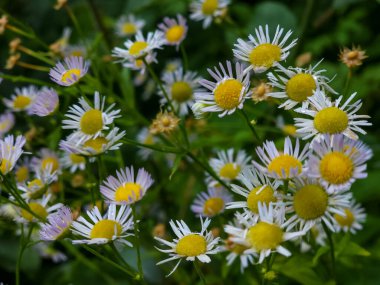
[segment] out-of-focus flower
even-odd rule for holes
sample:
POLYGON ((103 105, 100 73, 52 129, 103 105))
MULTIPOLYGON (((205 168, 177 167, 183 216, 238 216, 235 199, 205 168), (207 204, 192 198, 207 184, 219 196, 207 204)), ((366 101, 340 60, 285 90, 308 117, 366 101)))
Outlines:
POLYGON ((344 47, 340 52, 339 57, 340 61, 344 63, 348 68, 353 68, 362 65, 363 60, 367 58, 366 52, 359 47, 354 46, 350 49, 346 47, 344 47))
POLYGON ((14 93, 11 97, 11 99, 4 98, 3 100, 5 105, 9 108, 14 112, 25 111, 29 114, 30 114, 30 110, 34 103, 39 91, 38 91, 37 87, 31 85, 27 87, 17 88, 16 87, 14 93))
POLYGON ((6 62, 6 64, 5 69, 9 70, 13 69, 15 65, 16 65, 19 60, 21 56, 20 53, 15 53, 17 54, 13 54, 9 56, 6 62))
POLYGON ((173 114, 175 113, 169 112, 160 112, 153 121, 149 129, 152 134, 169 133, 173 132, 178 126, 180 119, 173 114))
POLYGON ((272 87, 267 83, 262 81, 254 87, 252 89, 252 100, 256 103, 263 101, 266 101, 268 98, 268 92, 269 94, 272 90, 272 87))
POLYGON ((0 115, 0 138, 1 138, 8 132, 12 129, 15 123, 15 119, 14 115, 10 112, 6 112, 6 113, 0 115))
POLYGON ((24 151, 23 152, 23 147, 25 143, 26 142, 25 137, 21 136, 22 135, 16 137, 16 140, 13 135, 8 135, 2 140, 1 138, 0 143, 0 162, 1 160, 0 168, 0 172, 4 175, 8 174, 15 166, 18 160, 24 151))
POLYGON ((6 26, 8 22, 8 17, 6 15, 2 15, 2 17, 0 19, 0 35, 3 34, 6 28, 6 26))
POLYGON ((116 24, 115 31, 116 29, 116 34, 121 37, 125 37, 132 36, 139 32, 141 32, 142 29, 145 25, 145 21, 141 19, 137 19, 134 15, 131 14, 126 16, 124 15, 119 18, 116 24))
POLYGON ((56 0, 56 2, 54 6, 55 11, 56 10, 59 10, 64 6, 67 4, 68 0, 56 0))
POLYGON ((192 204, 191 209, 196 215, 204 217, 212 217, 222 213, 224 211, 226 204, 232 201, 232 197, 225 189, 217 188, 208 188, 207 192, 203 192, 199 193, 192 204))
POLYGON ((17 38, 13 39, 13 40, 9 42, 9 47, 11 55, 12 54, 16 52, 21 43, 21 39, 20 38, 17 38))
POLYGON ((73 216, 70 208, 66 206, 62 206, 62 207, 58 209, 55 213, 50 214, 47 218, 48 222, 41 225, 40 236, 41 240, 48 241, 52 241, 61 239, 66 236, 73 221, 73 216))
POLYGON ((178 51, 179 46, 185 38, 187 33, 188 28, 186 23, 186 19, 181 15, 177 14, 177 20, 166 17, 164 18, 163 23, 159 24, 158 26, 159 28, 164 34, 166 42, 167 45, 171 45, 176 46, 176 47, 178 51))
POLYGON ((32 114, 42 117, 50 115, 56 111, 58 107, 59 103, 59 100, 58 95, 54 89, 52 88, 48 88, 44 87, 41 91, 39 91, 32 106, 31 107, 29 112, 32 114))
POLYGON ((213 20, 224 15, 229 4, 231 0, 193 0, 190 6, 191 12, 190 19, 197 21, 203 21, 203 29, 207 28, 211 24, 213 20))

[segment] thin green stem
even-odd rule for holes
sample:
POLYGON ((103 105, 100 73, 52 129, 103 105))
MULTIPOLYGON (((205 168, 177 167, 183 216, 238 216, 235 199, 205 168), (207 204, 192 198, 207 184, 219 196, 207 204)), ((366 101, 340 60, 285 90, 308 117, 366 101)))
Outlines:
POLYGON ((352 76, 352 70, 353 69, 349 68, 346 79, 344 88, 343 91, 344 89, 343 95, 345 96, 349 95, 348 94, 350 83, 352 76))
POLYGON ((180 46, 181 53, 182 57, 183 65, 183 70, 185 73, 188 69, 188 59, 186 51, 183 43, 181 43, 180 46))
POLYGON ((207 283, 203 274, 197 262, 197 260, 194 260, 193 265, 194 263, 194 267, 199 277, 204 285, 207 285, 207 283))
POLYGON ((20 268, 23 255, 24 252, 27 247, 28 244, 31 236, 34 225, 32 224, 31 223, 28 234, 25 240, 24 239, 24 230, 23 225, 21 225, 22 235, 21 233, 20 246, 19 253, 17 258, 16 267, 16 273, 15 271, 16 277, 16 285, 20 285, 20 268))
POLYGON ((331 271, 332 277, 335 282, 335 284, 337 284, 336 275, 336 271, 335 254, 334 243, 333 241, 331 232, 327 226, 323 221, 322 224, 322 225, 325 232, 327 236, 330 248, 330 253, 332 265, 331 271))
POLYGON ((78 34, 81 39, 84 39, 82 31, 75 15, 69 5, 64 5, 69 16, 74 25, 75 29, 77 30, 78 34))
POLYGON ((142 267, 141 254, 140 247, 139 228, 139 221, 138 221, 136 213, 135 204, 132 204, 131 209, 132 207, 132 212, 134 224, 134 231, 135 239, 136 245, 135 243, 137 255, 137 265, 140 277, 139 278, 143 284, 147 284, 146 283, 144 279, 144 275, 142 267))
POLYGON ((151 145, 143 144, 133 140, 125 138, 124 137, 121 141, 130 145, 140 146, 146 148, 161 152, 168 153, 183 153, 183 151, 172 147, 162 146, 151 145))
POLYGON ((240 111, 241 116, 242 115, 250 129, 254 136, 256 140, 260 143, 262 142, 255 129, 248 117, 248 116, 244 110, 242 108, 240 111))

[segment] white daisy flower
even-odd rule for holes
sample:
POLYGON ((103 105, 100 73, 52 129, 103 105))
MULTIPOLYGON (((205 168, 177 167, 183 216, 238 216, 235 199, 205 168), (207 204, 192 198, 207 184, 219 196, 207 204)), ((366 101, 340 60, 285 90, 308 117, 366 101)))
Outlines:
POLYGON ((262 263, 266 257, 268 257, 272 252, 276 252, 287 257, 291 256, 291 252, 282 246, 285 241, 292 240, 305 234, 305 231, 290 232, 285 228, 284 219, 284 210, 280 209, 276 210, 273 209, 273 203, 271 203, 267 206, 260 203, 259 206, 259 219, 256 219, 252 216, 243 215, 239 216, 239 222, 244 225, 243 229, 238 227, 228 226, 225 227, 225 231, 232 236, 231 240, 236 243, 250 248, 244 252, 247 254, 255 254, 259 255, 258 263, 262 263))
POLYGON ((37 172, 37 171, 42 170, 49 168, 53 172, 61 173, 61 167, 60 160, 58 154, 54 151, 46 148, 42 148, 38 153, 38 156, 32 158, 31 163, 32 169, 37 172))
POLYGON ((344 211, 344 215, 339 214, 335 214, 334 216, 335 222, 336 220, 335 227, 336 231, 339 232, 341 231, 348 232, 355 234, 357 230, 361 230, 363 228, 362 224, 364 223, 366 219, 366 215, 365 210, 361 205, 352 200, 349 206, 349 207, 343 209, 344 211))
POLYGON ((4 104, 14 112, 25 111, 29 114, 30 109, 34 102, 37 96, 38 92, 38 91, 37 87, 31 85, 27 87, 17 88, 16 87, 14 93, 11 97, 11 99, 4 98, 3 100, 4 104))
POLYGON ((238 180, 244 187, 234 184, 231 185, 232 191, 245 198, 245 200, 241 201, 237 201, 228 203, 226 209, 237 209, 241 208, 249 210, 254 214, 254 217, 258 218, 258 207, 260 203, 267 205, 272 202, 277 202, 281 197, 277 191, 277 190, 282 183, 278 180, 271 181, 263 172, 260 172, 252 166, 250 166, 243 169, 242 173, 238 175, 238 180))
POLYGON ((171 220, 169 223, 173 231, 177 237, 170 242, 158 237, 153 237, 163 245, 170 247, 167 249, 156 248, 161 252, 168 253, 170 257, 157 263, 159 265, 170 261, 179 259, 179 260, 172 270, 167 276, 171 275, 177 268, 182 260, 183 259, 194 262, 196 259, 203 263, 209 263, 211 260, 209 255, 218 253, 220 249, 218 245, 220 238, 218 237, 215 238, 212 234, 213 233, 206 231, 211 221, 207 217, 204 221, 201 217, 201 232, 192 232, 183 220, 175 221, 171 220))
POLYGON ((306 115, 313 117, 311 118, 295 118, 295 126, 298 128, 297 131, 305 140, 312 137, 318 141, 323 134, 328 134, 332 135, 341 133, 352 139, 357 139, 358 135, 354 132, 365 134, 367 133, 360 127, 373 125, 364 119, 371 118, 366 115, 358 115, 355 113, 362 107, 361 99, 351 104, 351 102, 356 95, 354 92, 344 103, 340 104, 344 96, 340 96, 334 103, 327 97, 323 91, 316 90, 313 96, 307 98, 312 108, 307 103, 294 111, 306 115))
POLYGON ((73 244, 104 244, 115 241, 131 247, 133 245, 128 241, 125 238, 134 234, 128 232, 133 229, 133 218, 131 214, 132 212, 129 206, 123 205, 118 208, 115 204, 110 204, 106 214, 102 217, 97 206, 96 206, 91 210, 87 212, 88 219, 81 216, 78 219, 72 223, 71 230, 73 234, 78 235, 78 239, 72 239, 73 244))
POLYGON ((294 148, 293 148, 291 140, 288 136, 285 139, 284 150, 281 152, 278 151, 273 141, 266 141, 263 145, 263 147, 257 147, 255 151, 263 164, 263 166, 253 160, 253 163, 258 169, 260 171, 267 174, 270 178, 271 177, 278 179, 287 179, 295 177, 301 175, 305 170, 303 163, 307 157, 310 151, 309 148, 309 144, 306 144, 304 148, 300 152, 300 143, 297 138, 296 141, 294 148))
POLYGON ((121 16, 116 23, 116 27, 115 28, 116 34, 120 37, 127 37, 135 35, 137 32, 141 32, 141 31, 145 25, 145 21, 141 19, 137 19, 134 15, 130 14, 126 16, 125 15, 121 16))
POLYGON ((175 19, 170 18, 166 17, 164 18, 163 23, 159 24, 158 27, 164 34, 166 42, 167 45, 171 45, 176 46, 176 47, 178 51, 179 46, 185 38, 187 33, 188 27, 186 21, 186 20, 182 15, 178 14, 177 16, 177 20, 175 19))
POLYGON ((64 62, 59 62, 51 69, 49 73, 51 80, 58 84, 62 86, 70 86, 74 84, 80 80, 88 71, 90 65, 89 61, 84 60, 84 58, 80 56, 71 56, 64 58, 64 62))
POLYGON ((219 63, 220 71, 217 67, 213 67, 215 71, 208 69, 209 74, 214 78, 216 82, 213 82, 202 78, 199 83, 208 90, 200 91, 196 92, 195 95, 196 103, 200 103, 206 105, 200 110, 203 112, 220 112, 219 117, 232 114, 237 108, 242 110, 244 101, 251 96, 249 73, 243 74, 244 67, 238 62, 236 64, 234 73, 231 61, 226 61, 227 70, 221 63, 219 63))
POLYGON ((41 224, 40 235, 40 239, 46 241, 52 241, 56 240, 61 239, 66 236, 73 221, 73 215, 69 207, 63 206, 55 212, 51 214, 47 217, 47 223, 41 224))
POLYGON ((117 150, 122 144, 121 142, 117 142, 125 135, 125 131, 119 132, 119 128, 115 127, 105 136, 104 135, 100 135, 95 138, 88 139, 78 144, 76 140, 77 136, 75 133, 70 135, 66 140, 61 140, 59 145, 62 150, 69 153, 86 156, 95 156, 106 152, 110 150, 117 150))
POLYGON ((78 169, 83 171, 86 167, 86 161, 85 157, 74 153, 65 152, 62 158, 61 159, 62 167, 65 168, 69 168, 71 173, 75 173, 78 169))
MULTIPOLYGON (((162 82, 163 80, 165 90, 168 95, 170 100, 173 104, 174 108, 178 110, 180 115, 186 115, 194 102, 194 93, 197 92, 199 78, 197 73, 189 71, 184 72, 183 68, 182 67, 172 72, 165 72, 162 77, 162 82)), ((158 93, 161 97, 160 104, 166 104, 167 102, 166 98, 161 90, 159 90, 158 93)))
POLYGON ((297 129, 296 128, 293 124, 287 124, 282 116, 278 116, 276 120, 276 127, 280 129, 286 136, 295 137, 299 137, 299 134, 296 133, 297 129))
POLYGON ((56 111, 58 107, 59 103, 59 100, 58 95, 54 89, 52 88, 48 88, 44 87, 41 91, 39 91, 37 96, 33 104, 30 109, 30 114, 36 115, 42 117, 50 115, 56 111))
POLYGON ((85 46, 80 44, 69 44, 63 48, 62 52, 64 57, 79 57, 86 58, 87 54, 87 51, 85 46))
POLYGON ((68 113, 65 115, 67 119, 62 121, 63 124, 62 128, 75 130, 75 133, 71 136, 78 146, 85 141, 96 138, 102 135, 102 132, 109 129, 109 125, 113 123, 114 119, 120 117, 120 109, 116 110, 112 110, 116 103, 112 104, 105 110, 105 97, 101 97, 97 91, 95 91, 94 98, 94 107, 90 106, 86 100, 83 97, 79 99, 79 105, 74 105, 70 107, 68 113))
POLYGON ((165 64, 163 71, 164 73, 169 72, 173 72, 177 70, 182 67, 182 60, 178 58, 173 58, 175 59, 168 60, 165 64))
POLYGON ((308 176, 315 178, 320 179, 322 183, 330 192, 337 191, 347 190, 356 179, 362 179, 367 177, 366 168, 366 163, 372 156, 372 151, 364 144, 360 141, 356 141, 348 138, 343 135, 335 135, 333 136, 323 136, 319 142, 315 141, 312 145, 312 149, 313 151, 308 160, 307 164, 308 172, 308 176))
MULTIPOLYGON (((236 152, 233 148, 223 151, 219 151, 217 154, 217 158, 212 158, 209 160, 209 164, 216 174, 223 180, 227 182, 231 182, 231 181, 236 179, 241 172, 247 165, 251 158, 244 150, 240 150, 236 152)), ((215 186, 215 184, 211 184, 210 186, 215 186)))
POLYGON ((343 207, 348 207, 352 196, 351 193, 345 194, 329 193, 325 187, 316 179, 310 178, 297 178, 294 181, 294 189, 292 186, 288 189, 292 192, 292 195, 287 195, 285 199, 290 200, 285 203, 287 207, 287 212, 291 214, 290 218, 285 222, 285 225, 289 231, 295 227, 306 232, 310 230, 314 225, 324 223, 333 233, 335 230, 334 226, 335 222, 333 215, 335 214, 344 215, 343 207))
POLYGON ((10 112, 6 112, 6 113, 0 115, 0 138, 1 138, 8 132, 12 129, 15 123, 15 119, 14 115, 10 112))
POLYGON ((278 107, 283 108, 287 110, 291 109, 297 105, 306 101, 308 97, 312 96, 315 90, 323 90, 335 94, 337 94, 328 84, 331 80, 325 76, 321 75, 327 70, 315 70, 322 60, 317 63, 317 64, 306 69, 297 67, 293 67, 285 68, 281 65, 277 65, 276 74, 271 72, 267 74, 271 86, 276 87, 281 91, 268 93, 267 95, 276 98, 285 99, 287 100, 278 107))
POLYGON ((191 12, 190 18, 195 21, 203 21, 203 27, 204 29, 210 26, 210 25, 214 19, 223 16, 226 12, 227 7, 231 0, 193 0, 190 6, 191 12))
POLYGON ((191 207, 192 211, 199 216, 206 217, 212 217, 217 215, 223 213, 225 208, 226 204, 232 201, 232 196, 223 188, 208 188, 207 192, 202 192, 197 195, 191 207))
POLYGON ((25 155, 25 157, 17 162, 17 164, 15 168, 15 177, 17 184, 21 184, 29 179, 29 173, 31 169, 30 168, 32 167, 30 163, 29 157, 26 157, 25 155))
POLYGON ((267 24, 265 27, 265 33, 262 25, 255 29, 255 36, 249 34, 249 41, 247 42, 239 38, 234 45, 236 49, 233 49, 234 56, 238 59, 249 64, 249 66, 245 69, 245 73, 252 70, 256 73, 261 73, 274 66, 277 66, 277 62, 284 61, 289 55, 289 50, 296 45, 297 39, 292 40, 290 44, 285 45, 293 32, 289 30, 281 40, 284 29, 277 26, 275 34, 271 42, 269 32, 269 28, 267 24))
MULTIPOLYGON (((145 127, 141 129, 141 130, 137 135, 137 141, 140 143, 147 145, 153 145, 156 141, 156 139, 154 135, 150 133, 148 128, 146 127, 145 127)), ((142 147, 138 149, 138 154, 143 160, 147 160, 149 156, 153 153, 153 150, 148 148, 142 147)))
POLYGON ((131 204, 135 203, 143 198, 146 192, 153 183, 154 181, 149 173, 142 168, 139 169, 136 178, 135 177, 134 169, 132 165, 130 168, 120 169, 120 171, 116 171, 116 177, 112 176, 108 176, 107 178, 100 187, 100 191, 107 203, 124 204, 131 204))
POLYGON ((21 135, 16 137, 16 140, 13 135, 9 135, 4 138, 5 139, 0 139, 0 162, 1 160, 0 168, 0 172, 4 175, 8 174, 15 166, 22 153, 24 152, 23 149, 22 149, 26 141, 24 136, 21 135))

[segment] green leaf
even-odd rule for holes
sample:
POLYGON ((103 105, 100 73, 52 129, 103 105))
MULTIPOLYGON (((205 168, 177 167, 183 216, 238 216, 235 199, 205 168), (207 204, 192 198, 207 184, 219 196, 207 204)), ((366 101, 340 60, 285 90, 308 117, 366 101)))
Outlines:
POLYGON ((329 252, 329 248, 324 246, 325 247, 320 247, 317 251, 314 257, 313 258, 312 262, 313 266, 316 266, 317 265, 320 258, 321 257, 325 254, 329 252))

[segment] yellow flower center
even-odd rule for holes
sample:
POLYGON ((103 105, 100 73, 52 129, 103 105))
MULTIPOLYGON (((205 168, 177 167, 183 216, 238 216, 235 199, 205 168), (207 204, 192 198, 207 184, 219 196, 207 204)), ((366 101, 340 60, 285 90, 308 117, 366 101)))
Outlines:
POLYGON ((135 56, 139 55, 147 46, 148 48, 148 43, 144 41, 137 41, 133 43, 129 50, 130 55, 135 56))
POLYGON ((237 244, 234 243, 231 247, 230 250, 231 251, 235 253, 240 255, 241 254, 246 250, 249 248, 243 245, 237 244))
POLYGON ((28 179, 29 175, 29 170, 27 166, 20 166, 15 173, 16 179, 16 181, 20 183, 26 181, 28 179))
POLYGON ((241 168, 240 166, 234 163, 227 163, 220 169, 219 174, 222 178, 230 179, 231 180, 235 179, 240 172, 241 168))
POLYGON ((259 45, 253 49, 250 53, 249 57, 250 63, 254 66, 262 67, 266 67, 267 68, 272 67, 274 62, 280 61, 281 57, 281 49, 279 46, 272 44, 268 43, 264 43, 259 45))
POLYGON ((190 256, 188 257, 197 256, 205 253, 207 249, 207 244, 206 239, 202 236, 198 234, 189 234, 189 235, 182 237, 178 242, 175 249, 176 253, 183 256, 190 256))
POLYGON ((87 140, 84 144, 85 147, 89 147, 96 151, 98 153, 103 151, 103 146, 107 144, 108 142, 108 140, 104 137, 98 137, 94 139, 91 139, 87 140))
POLYGON ((83 115, 80 121, 80 125, 82 132, 89 135, 93 135, 95 134, 103 128, 103 123, 102 112, 99 110, 95 109, 91 109, 91 110, 86 111, 83 115))
POLYGON ((352 161, 346 154, 339 152, 330 152, 321 159, 319 167, 322 178, 328 182, 332 184, 342 184, 347 182, 353 176, 354 165, 352 161))
POLYGON ((291 169, 299 168, 298 169, 298 173, 299 175, 302 171, 302 165, 300 161, 293 156, 286 154, 281 154, 270 162, 268 166, 268 170, 270 173, 274 173, 273 172, 281 177, 284 176, 281 174, 285 171, 286 177, 289 177, 291 169))
POLYGON ((124 34, 128 35, 132 35, 136 33, 137 29, 136 25, 132 23, 124 23, 122 27, 122 30, 124 34))
POLYGON ((41 180, 39 179, 35 179, 29 182, 28 183, 28 188, 34 191, 32 192, 30 192, 30 198, 33 199, 37 199, 41 197, 46 192, 47 188, 43 187, 45 186, 41 180))
POLYGON ((249 209, 254 213, 258 213, 258 203, 260 202, 269 205, 270 202, 276 202, 277 200, 275 196, 274 195, 274 190, 269 186, 265 186, 258 194, 257 192, 264 186, 259 186, 255 188, 251 190, 251 191, 247 197, 247 204, 249 209))
POLYGON ((0 170, 3 175, 7 174, 10 171, 11 167, 11 163, 6 159, 2 159, 0 167, 0 170))
POLYGON ((320 133, 324 133, 333 134, 342 132, 347 128, 348 124, 348 115, 343 111, 336 107, 328 107, 323 109, 316 114, 314 120, 314 126, 320 133))
POLYGON ((138 58, 135 62, 135 66, 139 68, 141 68, 144 64, 143 60, 139 59, 138 58))
POLYGON ((179 81, 172 84, 171 89, 172 98, 176 101, 180 103, 189 100, 192 96, 193 92, 191 87, 188 82, 183 81, 179 81))
POLYGON ((241 92, 243 88, 243 84, 239 81, 235 79, 228 79, 218 85, 214 91, 214 98, 217 105, 223 109, 225 109, 229 110, 235 108, 239 105, 240 102, 241 92))
POLYGON ((284 125, 282 129, 283 131, 286 135, 295 136, 296 134, 296 130, 297 130, 295 126, 293 125, 284 125))
POLYGON ((206 200, 204 204, 204 208, 203 211, 206 216, 213 216, 219 213, 223 210, 224 206, 224 201, 222 198, 218 197, 214 197, 206 200))
POLYGON ((134 202, 139 200, 141 198, 140 195, 141 186, 139 184, 131 182, 127 182, 119 187, 115 192, 115 200, 118 202, 127 202, 131 200, 134 202))
POLYGON ((169 43, 178 43, 182 38, 184 34, 185 30, 185 28, 181 25, 175 25, 171 27, 166 31, 166 38, 169 43))
POLYGON ((306 100, 309 96, 313 95, 313 90, 317 89, 316 88, 316 83, 312 75, 308 74, 301 73, 294 76, 290 79, 289 80, 286 85, 286 92, 289 98, 297 102, 301 102, 306 100))
POLYGON ((119 236, 120 235, 122 230, 122 226, 117 222, 113 220, 109 220, 105 219, 97 222, 93 227, 90 233, 90 237, 91 239, 102 238, 110 240, 115 236, 119 236))
POLYGON ((151 145, 154 144, 154 139, 153 134, 152 136, 149 132, 149 135, 148 133, 144 141, 142 142, 147 145, 151 145))
POLYGON ((54 157, 46 157, 46 158, 42 160, 41 165, 42 169, 46 169, 48 166, 52 167, 51 171, 53 172, 57 170, 58 170, 59 166, 59 161, 54 157))
POLYGON ((61 81, 65 83, 69 83, 75 81, 75 79, 78 80, 81 74, 81 70, 79 69, 72 69, 65 71, 62 75, 61 81))
POLYGON ((83 51, 81 50, 73 50, 70 54, 70 56, 74 56, 78 57, 83 56, 83 51))
POLYGON ((218 7, 218 0, 205 0, 202 5, 202 13, 206 15, 212 15, 214 12, 218 7))
POLYGON ((335 220, 339 223, 340 226, 345 227, 351 227, 355 220, 355 218, 353 214, 348 208, 344 209, 345 213, 345 216, 344 216, 337 214, 334 215, 335 220))
MULTIPOLYGON (((47 219, 46 218, 48 215, 48 213, 44 207, 40 204, 36 202, 30 202, 28 205, 31 211, 43 219, 47 219)), ((21 212, 21 216, 25 219, 30 222, 34 219, 34 216, 30 213, 24 209, 22 209, 21 212)))
POLYGON ((358 58, 359 54, 360 53, 356 50, 352 51, 351 51, 347 53, 347 57, 349 60, 353 60, 357 58, 358 58))
POLYGON ((14 100, 13 104, 15 109, 23 109, 27 108, 30 104, 31 103, 31 99, 27 96, 22 95, 18 95, 14 100))
POLYGON ((44 186, 43 182, 39 179, 37 178, 33 180, 29 182, 28 183, 28 187, 30 188, 34 188, 39 189, 44 186))
POLYGON ((294 202, 293 206, 295 211, 299 217, 305 220, 312 220, 323 216, 326 211, 328 204, 328 195, 322 187, 318 185, 305 185, 294 194, 294 202))
POLYGON ((252 247, 259 251, 263 250, 272 249, 276 249, 283 240, 283 231, 279 226, 275 224, 271 224, 264 222, 259 222, 248 230, 246 238, 248 242, 252 245, 252 247))
POLYGON ((254 95, 255 95, 260 98, 261 97, 262 97, 266 94, 267 90, 265 83, 261 83, 260 85, 254 88, 253 89, 254 95))
POLYGON ((82 156, 75 154, 71 153, 73 154, 70 154, 70 159, 73 164, 78 164, 85 163, 85 158, 82 156))

